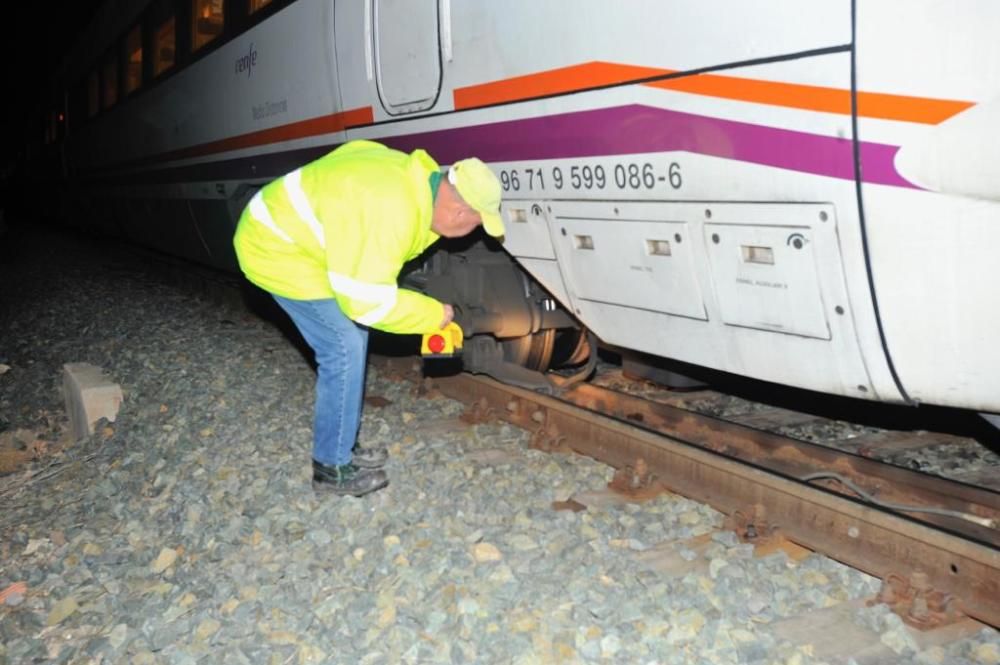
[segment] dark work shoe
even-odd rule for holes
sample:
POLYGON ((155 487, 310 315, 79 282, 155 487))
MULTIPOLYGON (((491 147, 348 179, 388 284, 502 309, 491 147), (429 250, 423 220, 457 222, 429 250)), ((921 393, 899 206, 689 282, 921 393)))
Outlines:
POLYGON ((359 468, 368 469, 375 469, 382 468, 387 463, 389 456, 387 449, 381 445, 374 444, 369 446, 356 446, 353 451, 352 463, 359 468))
POLYGON ((388 478, 384 471, 373 469, 364 469, 352 463, 344 465, 325 465, 313 460, 313 487, 315 491, 340 495, 358 497, 383 488, 388 485, 388 478))

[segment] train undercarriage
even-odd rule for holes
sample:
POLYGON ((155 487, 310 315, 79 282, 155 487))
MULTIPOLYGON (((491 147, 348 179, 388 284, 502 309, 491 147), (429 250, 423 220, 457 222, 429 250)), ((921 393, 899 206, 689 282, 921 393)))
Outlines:
POLYGON ((437 251, 404 277, 403 284, 454 306, 456 320, 466 336, 461 365, 466 371, 487 375, 513 385, 548 392, 585 378, 592 370, 597 358, 596 339, 549 294, 494 243, 477 238, 470 241, 461 241, 443 251, 437 251))

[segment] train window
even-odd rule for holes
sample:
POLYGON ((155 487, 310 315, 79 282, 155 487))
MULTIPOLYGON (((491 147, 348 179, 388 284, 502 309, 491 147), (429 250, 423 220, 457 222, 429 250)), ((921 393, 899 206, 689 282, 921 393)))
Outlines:
POLYGON ((153 75, 157 76, 172 67, 175 63, 176 40, 175 17, 170 17, 158 26, 154 35, 153 68, 153 75))
POLYGON ((82 126, 88 117, 88 81, 85 79, 76 85, 70 90, 67 102, 65 125, 65 129, 68 134, 71 130, 75 130, 82 126))
POLYGON ((192 40, 191 45, 192 51, 196 51, 217 37, 222 33, 224 25, 223 0, 192 0, 192 40))
POLYGON ((93 117, 100 111, 100 97, 99 74, 96 69, 89 74, 87 85, 87 107, 88 117, 93 117))
POLYGON ((128 34, 125 41, 126 68, 125 73, 125 93, 129 94, 136 90, 141 86, 142 80, 142 43, 141 26, 136 25, 128 34))
POLYGON ((249 0, 249 13, 252 14, 260 10, 270 4, 272 0, 249 0))
POLYGON ((117 102, 118 94, 118 64, 117 59, 113 55, 105 61, 102 70, 102 108, 107 109, 111 108, 117 102))
POLYGON ((58 126, 57 112, 53 111, 49 113, 48 122, 46 126, 44 141, 46 145, 52 144, 57 140, 58 126))

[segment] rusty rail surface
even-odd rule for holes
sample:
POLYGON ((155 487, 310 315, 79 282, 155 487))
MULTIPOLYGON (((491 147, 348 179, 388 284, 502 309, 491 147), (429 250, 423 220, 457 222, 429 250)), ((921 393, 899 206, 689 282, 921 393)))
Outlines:
MULTIPOLYGON (((968 517, 921 512, 907 513, 918 520, 931 523, 973 540, 977 540, 996 548, 1000 546, 1000 493, 903 468, 825 446, 764 431, 715 417, 704 415, 600 387, 584 384, 561 396, 563 400, 599 413, 630 422, 748 463, 764 466, 769 471, 798 480, 815 471, 827 471, 849 480, 884 503, 931 508, 942 508, 968 517)), ((822 485, 833 491, 853 496, 851 489, 836 481, 824 481, 822 485)))
MULTIPOLYGON (((558 447, 587 455, 618 469, 644 467, 668 490, 705 503, 730 516, 760 512, 790 540, 884 580, 908 578, 918 571, 924 586, 955 599, 953 605, 966 615, 993 626, 1000 626, 1000 558, 996 530, 955 518, 921 515, 925 521, 879 509, 820 485, 803 483, 794 478, 821 468, 831 469, 891 502, 940 506, 986 518, 996 517, 999 508, 997 493, 939 479, 698 414, 589 386, 581 386, 557 399, 476 376, 463 374, 434 380, 434 386, 449 397, 490 409, 496 416, 558 443, 558 447), (773 459, 777 469, 762 468, 773 459), (604 414, 625 418, 626 423, 604 414)), ((413 369, 412 358, 392 364, 413 369)))

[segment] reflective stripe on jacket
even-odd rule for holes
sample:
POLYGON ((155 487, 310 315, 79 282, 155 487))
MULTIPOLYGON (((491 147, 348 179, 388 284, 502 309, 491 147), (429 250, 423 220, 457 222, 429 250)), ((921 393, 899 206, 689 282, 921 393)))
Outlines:
POLYGON ((395 333, 423 333, 437 330, 444 316, 443 304, 422 294, 397 287, 397 275, 405 262, 414 258, 439 238, 430 228, 433 204, 429 178, 440 167, 424 150, 417 150, 409 155, 370 141, 353 141, 273 182, 256 194, 243 212, 233 241, 241 268, 251 282, 268 291, 287 298, 302 300, 335 298, 346 315, 360 324, 395 333))

